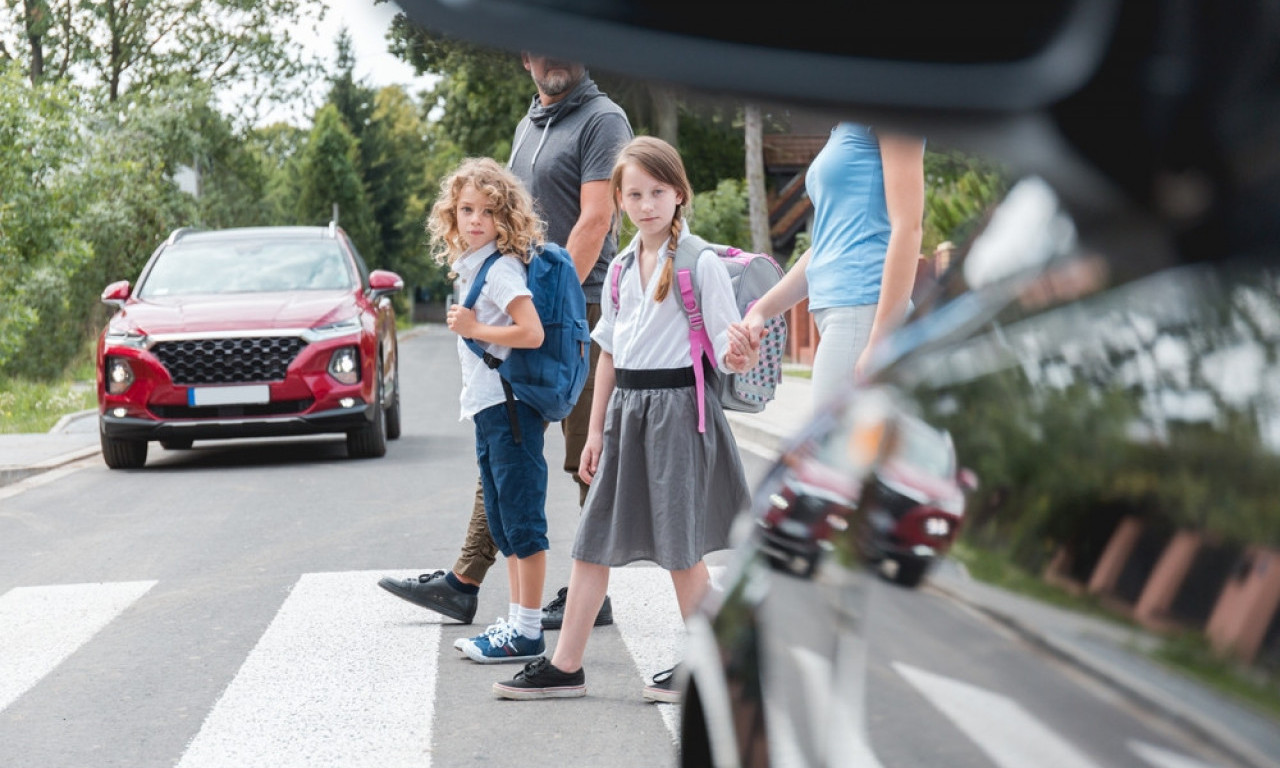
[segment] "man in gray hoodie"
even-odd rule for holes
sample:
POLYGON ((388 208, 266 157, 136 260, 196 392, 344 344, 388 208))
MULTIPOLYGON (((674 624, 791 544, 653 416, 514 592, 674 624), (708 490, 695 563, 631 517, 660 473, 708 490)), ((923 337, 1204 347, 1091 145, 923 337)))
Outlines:
MULTIPOLYGON (((565 246, 575 262, 587 301, 588 323, 593 329, 601 314, 601 295, 609 264, 618 249, 612 229, 614 208, 609 193, 609 179, 618 152, 634 135, 624 110, 597 87, 582 64, 524 51, 521 61, 538 88, 527 112, 516 127, 508 167, 526 184, 547 227, 547 240, 565 246)), ((471 623, 478 605, 478 587, 494 562, 497 550, 488 529, 481 490, 477 487, 472 517, 460 556, 451 572, 439 571, 409 579, 382 578, 379 585, 398 596, 466 624, 471 623)), ((565 441, 564 469, 578 485, 580 505, 586 498, 587 486, 578 476, 579 461, 588 431, 599 346, 592 342, 588 379, 574 411, 561 424, 565 441)), ((567 590, 563 587, 542 612, 543 629, 560 628, 567 590)), ((611 603, 607 598, 594 624, 600 626, 612 623, 611 603)))

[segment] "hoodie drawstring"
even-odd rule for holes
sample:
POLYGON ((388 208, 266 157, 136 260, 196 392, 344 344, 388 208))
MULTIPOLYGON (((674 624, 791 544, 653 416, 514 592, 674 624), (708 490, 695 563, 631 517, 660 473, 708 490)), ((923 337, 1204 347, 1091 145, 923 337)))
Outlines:
MULTIPOLYGON (((548 119, 531 159, 530 164, 531 172, 536 165, 536 161, 545 142, 545 140, 550 128, 554 122, 554 115, 550 115, 548 119)), ((525 130, 521 132, 514 145, 507 166, 510 169, 517 153, 527 133, 532 127, 532 121, 526 125, 525 130)))

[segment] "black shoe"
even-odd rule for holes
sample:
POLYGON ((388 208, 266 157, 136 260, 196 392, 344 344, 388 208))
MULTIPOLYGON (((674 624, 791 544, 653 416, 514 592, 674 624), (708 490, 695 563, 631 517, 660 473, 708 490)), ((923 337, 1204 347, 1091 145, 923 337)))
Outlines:
MULTIPOLYGON (((544 630, 558 630, 562 626, 568 587, 563 587, 558 591, 557 596, 541 609, 541 625, 544 630)), ((607 594, 594 622, 594 626, 605 626, 613 623, 611 600, 607 594)))
POLYGON ((511 681, 493 683, 493 691, 498 697, 517 700, 583 697, 586 693, 584 669, 571 673, 565 673, 553 665, 544 655, 527 664, 511 681))
POLYGON ((423 574, 415 578, 407 579, 394 579, 386 576, 379 580, 378 585, 395 595, 414 604, 437 612, 463 624, 471 624, 478 607, 478 595, 463 593, 451 586, 445 578, 446 572, 442 570, 429 574, 423 574))
POLYGON ((680 689, 676 688, 679 665, 659 673, 652 678, 652 682, 643 689, 643 698, 648 701, 664 703, 679 703, 681 699, 680 689))

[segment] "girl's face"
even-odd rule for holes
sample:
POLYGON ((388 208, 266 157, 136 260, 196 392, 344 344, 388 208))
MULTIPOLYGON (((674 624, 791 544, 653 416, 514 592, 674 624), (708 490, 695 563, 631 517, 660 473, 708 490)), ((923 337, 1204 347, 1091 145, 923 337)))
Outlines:
POLYGON ((459 230, 467 242, 469 249, 473 250, 495 239, 497 235, 497 229, 493 211, 489 206, 488 198, 482 194, 470 183, 463 187, 458 197, 455 212, 459 230))
POLYGON ((642 238, 668 235, 677 205, 685 202, 675 188, 660 181, 638 167, 636 163, 629 163, 623 167, 620 179, 619 205, 636 227, 642 238))

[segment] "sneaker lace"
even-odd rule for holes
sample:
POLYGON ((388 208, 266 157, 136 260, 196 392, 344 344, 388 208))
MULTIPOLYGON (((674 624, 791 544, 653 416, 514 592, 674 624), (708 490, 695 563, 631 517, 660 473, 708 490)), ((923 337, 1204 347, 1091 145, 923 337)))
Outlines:
POLYGON ((486 632, 489 636, 490 647, 502 647, 513 641, 519 633, 517 627, 513 624, 503 621, 502 620, 501 625, 495 625, 491 634, 486 629, 486 632))
POLYGON ((487 626, 481 635, 490 637, 495 635, 509 624, 504 617, 498 617, 493 624, 487 626))
POLYGON ((541 673, 550 666, 550 659, 545 656, 540 656, 536 659, 527 663, 522 671, 517 673, 516 677, 527 679, 541 673))
POLYGON ((567 587, 559 589, 557 596, 550 601, 544 609, 550 611, 563 608, 567 599, 567 587))

